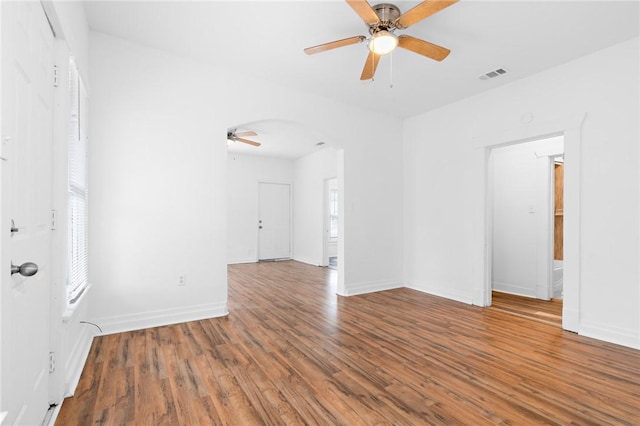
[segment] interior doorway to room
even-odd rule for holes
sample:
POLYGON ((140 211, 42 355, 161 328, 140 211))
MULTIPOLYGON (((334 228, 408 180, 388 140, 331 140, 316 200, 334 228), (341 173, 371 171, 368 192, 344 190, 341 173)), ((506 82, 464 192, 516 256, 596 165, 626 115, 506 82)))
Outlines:
POLYGON ((564 270, 563 266, 564 256, 564 156, 553 157, 553 197, 554 201, 553 208, 554 219, 553 230, 553 262, 552 285, 551 294, 553 299, 562 299, 564 290, 563 283, 564 270))
POLYGON ((490 208, 492 256, 491 272, 492 306, 518 315, 553 323, 562 326, 562 288, 563 182, 562 178, 564 167, 563 159, 564 141, 562 135, 491 149, 489 160, 490 208))
POLYGON ((338 229, 339 214, 338 213, 338 183, 337 178, 324 179, 324 192, 323 215, 324 219, 323 228, 323 261, 322 266, 327 266, 331 269, 337 270, 338 264, 338 248, 337 250, 339 236, 338 229))
POLYGON ((308 143, 315 140, 330 139, 308 126, 285 120, 265 120, 232 126, 243 131, 253 130, 260 135, 261 146, 257 147, 240 144, 227 144, 227 263, 230 271, 245 268, 261 268, 265 261, 291 259, 281 264, 296 268, 296 262, 319 266, 328 266, 328 254, 336 260, 339 252, 341 259, 336 268, 325 271, 327 278, 327 292, 340 293, 344 287, 343 280, 345 267, 342 231, 344 213, 335 213, 335 206, 342 210, 344 205, 342 201, 343 151, 329 146, 326 142, 308 143), (329 215, 329 192, 325 185, 340 189, 337 193, 338 200, 333 199, 334 213, 329 215), (325 229, 334 233, 325 255, 325 229), (340 227, 340 238, 335 238, 336 224, 340 227))
POLYGON ((291 255, 291 189, 289 184, 270 183, 260 182, 259 187, 258 253, 258 260, 270 260, 289 259, 291 255))

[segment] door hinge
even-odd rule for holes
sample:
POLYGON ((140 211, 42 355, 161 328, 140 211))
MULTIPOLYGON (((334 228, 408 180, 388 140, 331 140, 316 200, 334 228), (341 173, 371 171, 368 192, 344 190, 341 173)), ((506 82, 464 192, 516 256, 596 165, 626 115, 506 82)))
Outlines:
POLYGON ((57 222, 57 211, 54 209, 52 209, 51 214, 51 230, 56 230, 57 222))
POLYGON ((54 87, 58 87, 59 85, 59 72, 58 67, 59 66, 55 65, 53 67, 53 85, 54 87))
POLYGON ((8 159, 5 153, 5 147, 11 140, 11 136, 7 136, 1 139, 0 142, 0 160, 5 161, 9 160, 8 159))
POLYGON ((49 352, 49 373, 54 373, 55 371, 55 352, 49 352))

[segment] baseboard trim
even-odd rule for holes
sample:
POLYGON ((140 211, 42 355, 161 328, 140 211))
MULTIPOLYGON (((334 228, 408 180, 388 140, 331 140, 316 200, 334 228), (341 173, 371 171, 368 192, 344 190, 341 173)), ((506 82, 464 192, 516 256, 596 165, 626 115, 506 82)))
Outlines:
POLYGON ((90 351, 94 336, 90 331, 88 326, 85 324, 72 349, 65 365, 65 382, 64 397, 66 398, 74 395, 84 367, 90 351))
POLYGON ((633 330, 620 328, 588 321, 581 321, 579 334, 583 336, 592 338, 636 349, 640 349, 640 335, 633 330))
POLYGON ((295 261, 303 263, 314 266, 321 266, 321 263, 316 261, 312 261, 308 259, 295 256, 292 259, 295 261))
POLYGON ((471 305, 473 304, 473 296, 472 292, 466 292, 454 290, 445 287, 432 284, 422 283, 410 283, 405 287, 425 293, 440 297, 442 297, 460 302, 471 305))
POLYGON ((492 285, 492 289, 498 291, 506 293, 528 297, 537 298, 536 288, 530 289, 532 288, 527 288, 513 285, 496 281, 493 281, 492 285))
POLYGON ((143 313, 93 319, 92 321, 99 325, 103 331, 102 335, 118 333, 180 323, 224 316, 228 315, 227 303, 196 305, 174 309, 170 309, 153 311, 143 313))
POLYGON ((580 329, 580 325, 578 320, 579 316, 579 312, 575 310, 570 308, 565 304, 563 304, 562 321, 562 328, 567 331, 578 333, 580 329))
POLYGON ((472 290, 472 304, 476 306, 485 307, 487 306, 487 303, 485 299, 485 293, 483 289, 481 288, 476 288, 472 290))
POLYGON ((395 289, 397 288, 401 288, 404 286, 398 281, 389 281, 386 280, 382 281, 375 281, 352 284, 345 284, 345 291, 343 294, 339 293, 340 295, 345 296, 351 296, 395 289))
POLYGON ((258 259, 254 259, 256 258, 252 259, 238 260, 228 261, 227 263, 228 265, 237 264, 258 263, 258 259))
MULTIPOLYGON (((60 412, 62 405, 64 401, 54 407, 50 417, 44 426, 55 426, 55 423, 60 412)), ((2 420, 0 417, 0 424, 2 424, 2 420)), ((50 409, 51 411, 51 406, 50 409)))

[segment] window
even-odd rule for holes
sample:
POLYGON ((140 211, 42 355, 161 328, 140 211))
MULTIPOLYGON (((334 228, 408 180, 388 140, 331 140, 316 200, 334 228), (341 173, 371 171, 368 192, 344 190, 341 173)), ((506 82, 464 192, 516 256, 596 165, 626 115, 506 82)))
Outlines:
POLYGON ((330 189, 329 194, 329 207, 330 231, 329 235, 330 239, 334 240, 338 238, 338 193, 337 189, 330 189))
POLYGON ((68 143, 68 170, 69 248, 70 246, 67 288, 67 304, 73 304, 81 296, 88 283, 88 242, 87 237, 88 227, 87 149, 86 138, 86 113, 87 97, 85 93, 73 59, 71 59, 69 70, 70 108, 71 109, 68 143))

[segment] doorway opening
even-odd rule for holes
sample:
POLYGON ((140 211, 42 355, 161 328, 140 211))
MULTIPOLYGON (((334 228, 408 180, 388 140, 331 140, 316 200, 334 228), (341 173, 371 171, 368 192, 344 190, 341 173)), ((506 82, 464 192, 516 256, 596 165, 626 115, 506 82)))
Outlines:
POLYGON ((563 169, 564 139, 562 135, 492 148, 489 154, 489 167, 491 239, 491 295, 494 308, 524 317, 561 326, 562 322, 562 291, 563 181, 563 169))
POLYGON ((338 243, 339 235, 338 226, 339 218, 338 199, 339 199, 337 178, 324 179, 324 200, 323 215, 324 219, 323 230, 323 259, 322 266, 329 267, 330 269, 337 270, 338 264, 338 243))
POLYGON ((563 263, 564 257, 564 247, 563 243, 564 237, 564 156, 558 156, 553 158, 553 172, 552 177, 554 182, 553 186, 554 202, 553 206, 554 220, 554 228, 553 235, 554 249, 552 281, 552 298, 559 299, 563 299, 564 287, 563 288, 564 267, 563 263))
POLYGON ((307 143, 309 138, 329 140, 308 126, 284 120, 266 120, 232 126, 242 131, 254 131, 260 135, 261 147, 227 145, 227 264, 254 264, 269 261, 291 260, 316 266, 329 266, 329 256, 336 269, 327 270, 331 282, 327 292, 339 293, 344 262, 337 262, 338 255, 341 251, 342 239, 338 237, 339 218, 343 217, 342 212, 338 213, 335 208, 342 208, 342 189, 338 190, 342 180, 343 155, 341 149, 337 149, 324 142, 311 144, 307 143))
POLYGON ((482 287, 476 288, 473 298, 476 306, 491 306, 493 241, 491 237, 492 233, 492 198, 490 156, 493 149, 561 134, 564 139, 564 155, 565 165, 563 179, 564 184, 563 201, 563 288, 562 311, 562 329, 580 333, 580 279, 581 273, 580 266, 582 258, 580 225, 581 209, 581 130, 586 117, 586 113, 575 113, 517 128, 496 129, 487 134, 474 137, 474 143, 477 148, 478 165, 482 172, 483 181, 481 189, 485 203, 485 208, 482 213, 482 218, 485 228, 480 240, 482 244, 482 266, 483 276, 479 283, 482 287))

